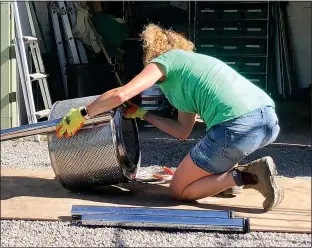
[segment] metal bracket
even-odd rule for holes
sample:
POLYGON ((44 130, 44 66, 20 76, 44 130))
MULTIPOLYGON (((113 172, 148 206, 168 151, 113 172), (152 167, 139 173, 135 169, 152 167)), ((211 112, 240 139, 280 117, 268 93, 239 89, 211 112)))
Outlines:
POLYGON ((117 64, 113 64, 114 68, 114 72, 118 72, 122 71, 123 67, 122 64, 116 63, 117 64))

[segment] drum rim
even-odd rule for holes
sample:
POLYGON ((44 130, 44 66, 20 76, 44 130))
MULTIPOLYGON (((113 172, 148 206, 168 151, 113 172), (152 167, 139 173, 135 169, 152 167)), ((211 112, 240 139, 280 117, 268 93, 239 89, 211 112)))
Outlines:
POLYGON ((133 124, 137 145, 138 143, 138 156, 137 161, 139 161, 135 164, 130 161, 128 157, 126 148, 125 143, 123 137, 123 133, 121 125, 124 118, 122 115, 122 110, 123 112, 124 107, 120 107, 118 108, 117 108, 114 114, 114 118, 112 119, 113 125, 110 126, 112 126, 112 130, 114 146, 116 147, 117 154, 117 158, 119 165, 120 170, 121 168, 121 173, 126 179, 131 181, 135 179, 138 171, 140 167, 141 159, 141 155, 139 137, 139 133, 137 123, 135 119, 130 119, 132 126, 133 124))

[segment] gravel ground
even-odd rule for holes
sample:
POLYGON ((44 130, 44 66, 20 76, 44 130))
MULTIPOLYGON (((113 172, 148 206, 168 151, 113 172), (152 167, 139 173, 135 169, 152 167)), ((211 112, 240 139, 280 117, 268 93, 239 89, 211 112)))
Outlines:
POLYGON ((71 226, 67 223, 61 222, 38 222, 16 221, 1 221, 1 247, 9 246, 38 247, 68 247, 72 246, 81 247, 161 247, 254 247, 311 247, 311 237, 308 235, 269 233, 259 233, 255 232, 247 234, 229 234, 197 232, 175 232, 152 230, 154 231, 133 229, 107 228, 91 228, 71 226))
MULTIPOLYGON (((260 247, 311 247, 311 235, 298 234, 266 233, 255 232, 247 234, 231 234, 207 232, 178 232, 159 230, 132 229, 108 228, 90 228, 73 226, 68 222, 20 221, 1 221, 1 247, 49 247, 54 246, 62 247, 76 246, 83 247, 88 246, 97 247, 101 246, 110 247, 146 247, 150 246, 155 247, 161 246, 166 247, 196 246, 203 247, 249 247, 253 246, 260 247)), ((196 139, 191 139, 184 142, 180 142, 169 137, 153 135, 148 138, 144 135, 141 139, 142 157, 142 171, 157 169, 161 166, 176 167, 187 152, 196 143, 196 139)), ((36 169, 41 168, 50 168, 50 162, 48 153, 47 142, 32 142, 25 138, 13 141, 8 141, 1 144, 1 167, 36 169)), ((272 156, 276 162, 280 176, 311 180, 312 153, 310 148, 264 148, 247 157, 244 162, 266 155, 272 156)))
MULTIPOLYGON (((162 165, 172 168, 177 167, 183 158, 196 143, 200 137, 192 138, 184 142, 179 141, 168 136, 163 135, 158 138, 156 134, 149 138, 145 135, 140 139, 140 143, 142 155, 142 171, 146 171, 160 169, 162 165)), ((35 142, 29 141, 29 139, 27 138, 11 141, 7 141, 1 145, 1 167, 8 168, 41 169, 51 169, 48 151, 47 141, 35 142)), ((311 175, 312 155, 311 148, 303 148, 293 147, 289 148, 273 147, 267 147, 257 151, 246 158, 241 163, 245 163, 263 156, 271 156, 277 164, 279 175, 285 177, 298 178, 311 180, 311 175)))

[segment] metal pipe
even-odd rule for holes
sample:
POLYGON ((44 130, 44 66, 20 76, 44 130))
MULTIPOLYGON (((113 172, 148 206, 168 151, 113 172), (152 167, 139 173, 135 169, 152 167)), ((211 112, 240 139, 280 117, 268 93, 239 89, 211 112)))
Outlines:
POLYGON ((72 208, 71 215, 76 217, 84 215, 88 215, 97 214, 95 215, 104 214, 112 214, 135 215, 144 215, 167 216, 188 217, 207 218, 233 218, 235 214, 231 211, 209 210, 210 211, 204 210, 196 210, 174 209, 148 208, 144 207, 118 207, 96 206, 89 206, 73 205, 72 208))
POLYGON ((192 217, 170 216, 144 215, 135 215, 113 214, 95 214, 91 215, 82 215, 80 219, 76 219, 75 222, 84 225, 90 226, 95 225, 95 226, 104 225, 130 226, 134 226, 136 227, 140 226, 165 227, 190 228, 211 229, 237 229, 245 233, 249 231, 249 223, 248 219, 242 218, 219 218, 213 217, 209 218, 203 217, 192 217))
POLYGON ((300 144, 284 143, 276 143, 274 142, 270 144, 269 143, 268 147, 279 147, 284 148, 282 147, 288 148, 292 148, 290 147, 297 148, 312 148, 312 145, 304 144, 300 144))
MULTIPOLYGON (((53 119, 55 120, 41 122, 27 125, 24 125, 17 127, 1 130, 1 134, 0 139, 1 142, 4 141, 30 136, 41 134, 46 134, 50 133, 55 132, 57 124, 61 121, 61 118, 57 119, 53 119)), ((87 128, 91 126, 103 123, 108 121, 112 118, 111 114, 105 113, 105 114, 97 116, 97 117, 87 120, 86 121, 83 128, 87 128)))

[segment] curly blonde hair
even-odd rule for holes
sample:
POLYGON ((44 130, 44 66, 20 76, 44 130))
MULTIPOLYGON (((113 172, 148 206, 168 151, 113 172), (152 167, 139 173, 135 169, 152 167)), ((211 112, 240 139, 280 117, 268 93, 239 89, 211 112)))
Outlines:
POLYGON ((144 29, 141 34, 141 38, 143 42, 144 57, 143 59, 145 64, 149 63, 153 59, 173 49, 180 49, 186 51, 190 51, 190 52, 194 51, 194 44, 188 40, 180 34, 172 30, 167 30, 160 27, 154 24, 148 24, 144 29))

